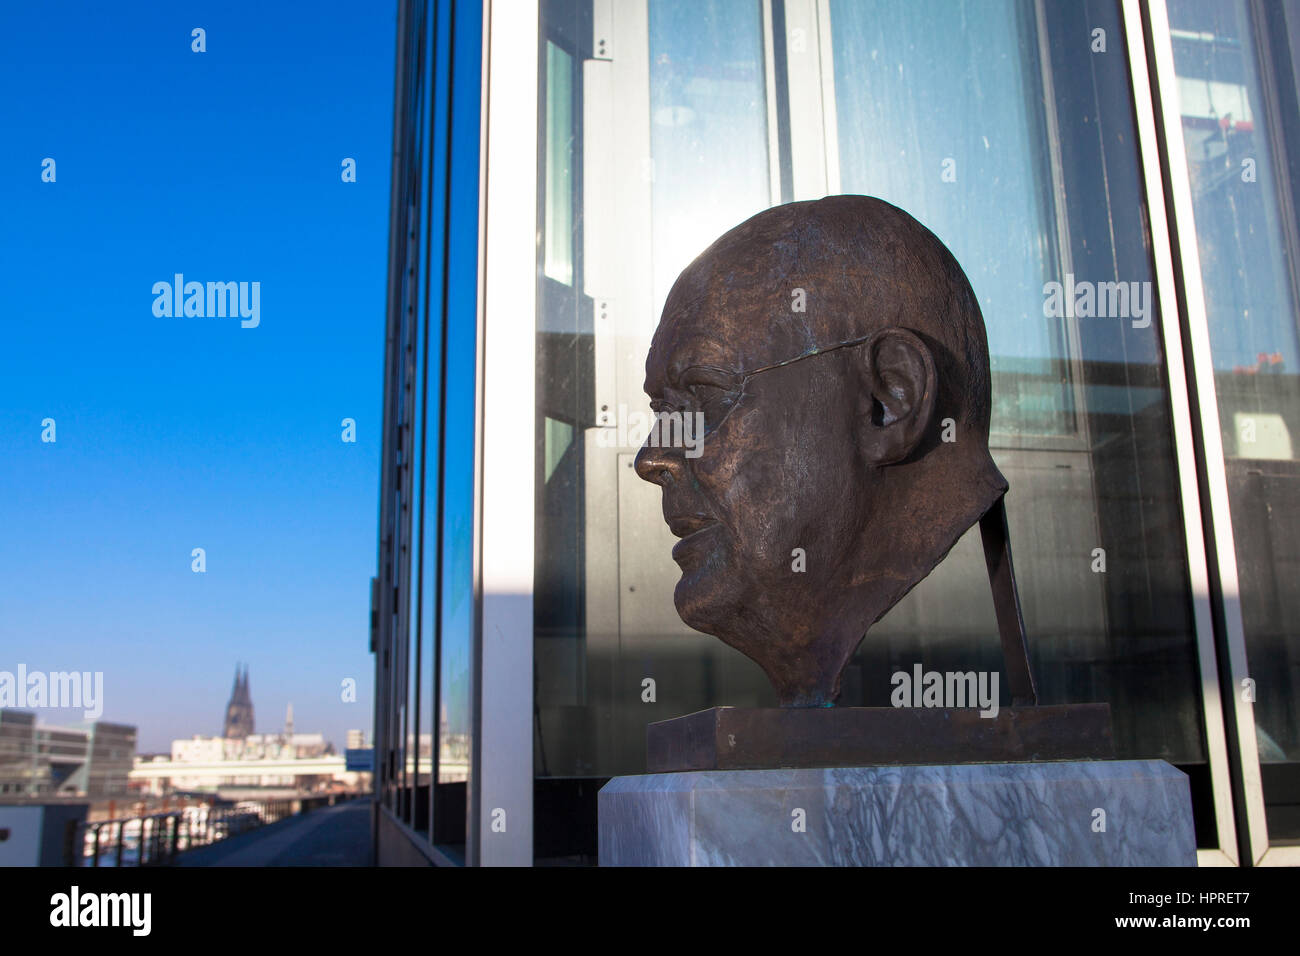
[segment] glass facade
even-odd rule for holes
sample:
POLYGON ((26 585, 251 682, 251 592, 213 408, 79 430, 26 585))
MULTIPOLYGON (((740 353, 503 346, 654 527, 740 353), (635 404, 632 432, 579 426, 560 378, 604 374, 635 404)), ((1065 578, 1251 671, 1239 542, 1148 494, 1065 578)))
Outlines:
MULTIPOLYGON (((635 77, 620 75, 617 55, 602 81, 620 105, 608 130, 540 124, 547 134, 580 144, 585 180, 604 180, 594 194, 643 197, 622 207, 554 209, 547 191, 544 219, 583 221, 582 243, 606 245, 600 276, 580 276, 576 296, 617 303, 589 335, 594 342, 538 364, 539 427, 546 434, 537 465, 536 647, 539 779, 605 777, 642 771, 646 723, 718 705, 774 706, 768 681, 751 661, 678 621, 671 596, 679 574, 659 512, 658 491, 634 477, 626 418, 647 409, 640 365, 669 286, 683 267, 726 229, 768 205, 840 191, 878 196, 908 209, 950 246, 970 277, 986 317, 994 379, 993 451, 1012 488, 1007 502, 1035 668, 1043 703, 1110 702, 1120 756, 1165 758, 1192 773, 1203 796, 1209 785, 1176 470, 1136 153, 1113 145, 1136 139, 1124 81, 1096 75, 1090 49, 1067 41, 1090 22, 1068 7, 1049 15, 1028 2, 956 5, 971 27, 944 31, 953 3, 830 4, 816 28, 791 29, 782 62, 764 55, 765 6, 755 2, 696 4, 651 0, 643 6, 649 96, 637 109, 635 77), (1050 283, 1140 292, 1094 311, 1051 308, 1050 283), (569 384, 585 375, 606 387, 594 400, 617 411, 607 422, 565 406, 569 384), (819 148, 796 151, 787 136, 768 137, 782 123, 778 103, 819 133, 819 148), (648 128, 648 176, 622 159, 616 147, 648 128), (553 422, 563 422, 567 456, 556 456, 553 422), (643 700, 644 681, 654 681, 655 700, 643 700)), ((841 706, 889 706, 890 674, 918 663, 936 670, 1000 669, 997 629, 978 537, 973 531, 937 570, 872 629, 845 675, 841 706)), ((542 294, 537 327, 544 338, 570 300, 542 294)), ((620 8, 619 45, 638 37, 638 20, 620 8)), ((575 14, 568 3, 543 5, 543 23, 575 14)), ((1213 841, 1213 810, 1206 799, 1203 827, 1213 841)), ((549 88, 541 96, 546 117, 554 117, 549 88)), ((1114 10, 1103 26, 1120 32, 1114 10)))
MULTIPOLYGON (((385 470, 375 631, 383 806, 443 862, 594 863, 597 790, 612 776, 644 772, 646 724, 718 705, 775 706, 776 696, 756 663, 680 622, 671 599, 678 575, 656 488, 635 475, 645 356, 670 286, 684 266, 728 228, 771 206, 846 192, 877 196, 906 209, 948 245, 970 278, 987 326, 994 389, 990 451, 1011 485, 1006 507, 1040 703, 1110 703, 1117 757, 1164 759, 1190 776, 1198 844, 1206 861, 1241 862, 1300 840, 1298 664, 1300 489, 1292 436, 1300 426, 1297 159, 1300 5, 1211 0, 1049 2, 1039 0, 540 0, 484 35, 492 4, 403 4, 406 73, 400 65, 386 407, 385 470), (484 655, 531 670, 531 700, 495 691, 484 655), (1159 184, 1182 171, 1191 182, 1193 222, 1159 184), (481 531, 486 508, 515 521, 514 541, 481 531), (1224 478, 1231 520, 1215 520, 1215 475, 1224 478), (500 780, 513 774, 528 785, 526 806, 500 780), (500 628, 520 606, 533 626, 500 628), (1172 46, 1173 75, 1159 68, 1161 43, 1172 46), (1228 705, 1249 696, 1253 726, 1228 705), (528 714, 529 735, 502 732, 528 714), (1169 242, 1191 228, 1195 251, 1169 242)), ((895 670, 1001 670, 997 627, 978 535, 972 530, 931 575, 871 629, 846 671, 839 706, 888 706, 895 670)))
MULTIPOLYGON (((1110 702, 1119 757, 1167 759, 1208 785, 1193 625, 1164 362, 1142 208, 1130 90, 1114 68, 1123 51, 1108 51, 1106 61, 1076 38, 1098 28, 1119 37, 1117 11, 1024 2, 830 4, 841 190, 878 196, 908 209, 945 241, 969 276, 986 319, 993 379, 991 449, 1010 486, 1008 509, 1034 666, 1043 703, 1110 702)), ((859 653, 863 673, 887 674, 917 659, 955 670, 983 643, 980 667, 997 668, 991 602, 981 591, 982 557, 973 539, 872 632, 859 653)), ((874 686, 862 702, 887 706, 885 687, 874 686)))
POLYGON ((474 514, 479 154, 481 5, 429 3, 401 6, 390 251, 383 487, 380 511, 379 573, 372 589, 372 648, 376 654, 376 742, 379 802, 415 841, 438 850, 442 862, 465 863, 471 735, 471 673, 475 611, 472 552, 474 514))
POLYGON ((1169 7, 1178 103, 1194 210, 1194 222, 1234 538, 1240 611, 1251 677, 1233 691, 1251 703, 1268 833, 1273 843, 1300 842, 1300 559, 1300 451, 1291 438, 1300 434, 1300 328, 1297 324, 1298 238, 1294 193, 1299 126, 1292 61, 1297 26, 1294 18, 1260 4, 1174 0, 1169 7))

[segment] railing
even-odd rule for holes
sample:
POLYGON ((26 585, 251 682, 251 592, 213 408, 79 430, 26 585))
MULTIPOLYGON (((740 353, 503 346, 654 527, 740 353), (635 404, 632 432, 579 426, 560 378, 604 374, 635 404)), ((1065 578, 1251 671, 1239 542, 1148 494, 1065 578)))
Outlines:
POLYGON ((310 809, 325 802, 319 798, 240 803, 232 806, 203 805, 154 814, 93 822, 69 823, 68 865, 96 867, 150 866, 174 862, 177 854, 194 847, 205 846, 310 809), (76 853, 79 846, 81 850, 80 860, 76 853))

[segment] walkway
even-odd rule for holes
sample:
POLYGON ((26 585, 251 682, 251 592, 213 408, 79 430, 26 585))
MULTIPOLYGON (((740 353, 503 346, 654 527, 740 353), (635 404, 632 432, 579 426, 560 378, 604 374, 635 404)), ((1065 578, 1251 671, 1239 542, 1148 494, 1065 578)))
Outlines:
POLYGON ((176 866, 282 867, 301 866, 371 866, 371 799, 362 798, 311 811, 216 843, 178 854, 176 866))

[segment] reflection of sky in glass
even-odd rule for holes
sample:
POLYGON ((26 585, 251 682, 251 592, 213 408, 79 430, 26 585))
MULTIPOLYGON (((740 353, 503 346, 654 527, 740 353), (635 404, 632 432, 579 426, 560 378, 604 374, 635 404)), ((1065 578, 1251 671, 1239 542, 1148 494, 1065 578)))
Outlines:
MULTIPOLYGON (((445 488, 441 641, 441 693, 448 734, 467 734, 470 729, 469 665, 473 623, 471 598, 473 586, 471 554, 473 491, 473 439, 475 374, 472 361, 450 361, 447 368, 445 488)), ((460 303, 466 310, 458 320, 454 293, 448 331, 448 355, 472 355, 475 345, 473 302, 460 303)), ((427 547, 432 551, 435 542, 429 540, 427 547)))
MULTIPOLYGON (((469 651, 472 633, 471 604, 469 599, 472 586, 470 555, 471 532, 467 513, 456 517, 444 546, 446 565, 443 616, 442 696, 448 721, 447 732, 460 735, 469 732, 469 651)), ((466 492, 472 501, 472 487, 466 487, 466 492)), ((454 481, 449 477, 449 486, 454 481)))
POLYGON ((477 288, 472 279, 478 272, 478 244, 465 239, 477 235, 478 201, 479 87, 471 78, 479 75, 480 65, 474 53, 462 58, 460 49, 478 51, 479 30, 472 17, 456 18, 456 68, 450 124, 453 181, 448 200, 451 220, 447 266, 449 278, 445 313, 440 317, 446 324, 443 538, 442 544, 441 671, 440 690, 448 735, 468 735, 471 730, 470 664, 474 637, 472 546, 475 466, 474 457, 476 400, 477 288))
POLYGON ((1043 283, 1056 277, 1045 259, 1048 229, 1039 204, 1049 185, 1040 181, 1034 156, 1044 147, 1030 136, 1028 109, 1036 52, 1023 42, 1016 3, 1008 0, 954 3, 950 0, 900 0, 870 4, 831 0, 831 17, 842 192, 878 196, 908 211, 946 243, 970 278, 985 318, 994 372, 999 370, 999 359, 1041 359, 1055 356, 1051 320, 1043 316, 1043 283), (946 159, 955 160, 955 183, 941 179, 946 159))
POLYGON ((544 271, 547 276, 566 284, 573 283, 572 232, 572 163, 573 142, 572 133, 573 57, 553 43, 546 41, 546 56, 545 171, 544 271))
MULTIPOLYGON (((426 589, 421 596, 415 584, 419 570, 417 545, 421 523, 425 516, 426 505, 430 501, 436 502, 436 496, 422 498, 418 491, 408 497, 412 520, 412 586, 407 589, 411 644, 407 662, 408 731, 418 721, 418 732, 431 732, 432 726, 430 711, 432 703, 431 682, 427 676, 430 670, 431 631, 425 626, 422 632, 417 626, 417 618, 432 601, 433 592, 426 589), (420 650, 416 645, 417 633, 420 633, 420 650)), ((421 463, 426 452, 437 448, 436 425, 428 430, 432 444, 427 446, 422 439, 427 417, 437 416, 436 402, 431 409, 424 409, 418 399, 414 404, 409 459, 413 464, 412 488, 419 490, 421 463)), ((428 771, 428 766, 422 761, 421 772, 428 771)), ((418 390, 418 376, 413 385, 418 390)))
POLYGON ((654 183, 653 197, 654 313, 657 317, 668 292, 681 270, 719 235, 770 205, 765 87, 760 5, 756 0, 652 0, 649 6, 651 134, 654 183))

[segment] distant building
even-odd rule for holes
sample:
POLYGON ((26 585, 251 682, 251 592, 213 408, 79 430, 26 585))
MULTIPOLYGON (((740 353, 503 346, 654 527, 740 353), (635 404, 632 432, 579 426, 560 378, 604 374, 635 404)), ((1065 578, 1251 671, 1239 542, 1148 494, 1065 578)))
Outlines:
MULTIPOLYGON (((293 708, 288 704, 284 730, 280 733, 257 734, 249 733, 234 736, 216 737, 197 735, 187 739, 177 739, 172 742, 171 761, 178 764, 195 764, 228 761, 288 760, 309 759, 335 755, 334 747, 320 733, 295 733, 293 727, 293 708)), ((234 712, 240 697, 244 699, 237 705, 242 713, 245 706, 251 728, 252 703, 247 697, 247 670, 240 679, 237 670, 236 687, 228 713, 234 712)))
POLYGON ((230 699, 226 708, 222 737, 229 739, 243 739, 254 733, 254 710, 249 689, 248 668, 246 664, 242 669, 237 665, 235 678, 230 699))
POLYGON ((225 740, 225 760, 293 759, 305 759, 333 755, 334 747, 319 733, 284 733, 252 735, 242 740, 225 740))
POLYGON ((173 740, 171 750, 171 761, 179 763, 203 763, 219 761, 225 759, 226 738, 195 735, 191 739, 173 740))
POLYGON ((224 788, 289 788, 312 790, 339 784, 355 789, 364 778, 356 772, 347 772, 344 759, 320 733, 295 733, 292 703, 287 706, 284 730, 279 733, 253 734, 253 708, 246 669, 237 668, 234 688, 227 708, 226 737, 198 736, 172 741, 171 755, 138 760, 132 778, 150 792, 164 793, 174 789, 212 791, 224 788))
POLYGON ((135 755, 137 729, 132 726, 96 721, 83 728, 39 726, 33 713, 0 709, 0 796, 76 796, 99 797, 125 794, 135 755))
POLYGON ((346 732, 346 749, 361 749, 366 747, 366 734, 364 730, 353 729, 346 732))

